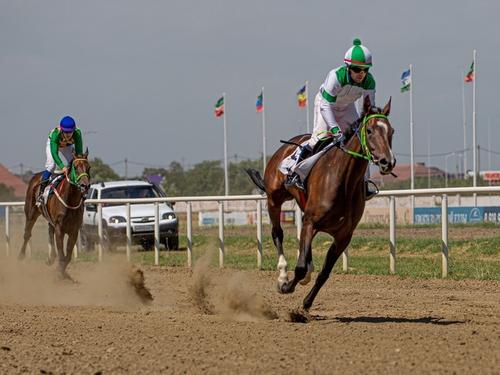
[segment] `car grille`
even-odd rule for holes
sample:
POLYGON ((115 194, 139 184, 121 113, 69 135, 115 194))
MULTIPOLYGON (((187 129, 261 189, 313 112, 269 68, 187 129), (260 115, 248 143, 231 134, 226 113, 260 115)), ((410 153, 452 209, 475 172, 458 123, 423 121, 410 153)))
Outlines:
POLYGON ((141 224, 154 223, 154 216, 150 216, 146 217, 133 217, 131 218, 131 222, 134 224, 141 224))

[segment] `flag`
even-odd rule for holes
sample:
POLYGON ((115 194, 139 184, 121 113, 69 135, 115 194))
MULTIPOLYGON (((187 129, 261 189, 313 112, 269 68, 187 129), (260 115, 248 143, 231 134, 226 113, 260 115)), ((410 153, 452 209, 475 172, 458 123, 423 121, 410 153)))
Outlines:
POLYGON ((214 111, 216 118, 221 117, 224 113, 224 97, 222 97, 216 102, 214 111))
POLYGON ((472 63, 467 74, 464 79, 464 80, 466 83, 471 82, 473 81, 475 77, 474 66, 474 62, 472 62, 472 63))
POLYGON ((298 106, 301 107, 306 107, 307 103, 306 89, 306 85, 305 85, 297 92, 297 96, 298 106))
POLYGON ((409 91, 411 87, 411 74, 410 70, 408 70, 403 72, 401 77, 402 83, 402 85, 400 89, 402 93, 406 91, 409 91))
POLYGON ((256 105, 256 112, 262 112, 263 110, 264 105, 263 104, 263 94, 262 90, 260 94, 257 98, 256 105))

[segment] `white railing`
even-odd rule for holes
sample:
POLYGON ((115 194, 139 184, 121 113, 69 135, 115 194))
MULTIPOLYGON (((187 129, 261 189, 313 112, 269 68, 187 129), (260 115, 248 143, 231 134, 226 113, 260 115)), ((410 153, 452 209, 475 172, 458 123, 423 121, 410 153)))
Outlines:
MULTIPOLYGON (((159 265, 160 253, 159 204, 167 202, 186 202, 187 238, 187 266, 192 268, 192 252, 193 248, 192 233, 192 202, 202 202, 214 201, 218 202, 219 222, 219 266, 224 267, 224 201, 255 201, 257 213, 257 268, 262 269, 262 201, 267 199, 260 195, 241 195, 239 196, 184 197, 156 198, 128 199, 90 199, 85 202, 91 204, 97 204, 98 234, 99 238, 98 249, 98 260, 102 261, 103 251, 102 204, 111 203, 121 203, 126 204, 126 249, 127 259, 130 260, 131 255, 132 233, 130 221, 130 205, 134 203, 155 203, 154 244, 154 251, 155 265, 159 265)), ((396 197, 442 195, 441 207, 442 211, 442 227, 442 277, 447 277, 448 273, 448 201, 447 196, 457 194, 485 194, 500 193, 500 186, 493 187, 475 187, 447 188, 381 191, 377 197, 389 197, 390 232, 389 239, 390 273, 396 273, 396 254, 397 250, 396 237, 396 197)), ((0 206, 5 206, 5 230, 6 252, 9 256, 11 243, 10 232, 10 207, 17 206, 23 206, 25 202, 0 202, 0 206)), ((343 268, 346 272, 348 268, 348 248, 343 255, 343 268)), ((298 237, 302 226, 301 220, 296 220, 298 237)))

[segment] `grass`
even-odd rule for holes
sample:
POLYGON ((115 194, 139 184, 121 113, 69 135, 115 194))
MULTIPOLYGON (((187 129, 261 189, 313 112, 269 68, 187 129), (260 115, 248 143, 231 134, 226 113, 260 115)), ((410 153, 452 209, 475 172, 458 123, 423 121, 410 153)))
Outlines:
MULTIPOLYGON (((450 225, 450 229, 456 230, 473 236, 459 236, 466 239, 449 238, 449 279, 500 280, 500 238, 497 224, 487 223, 450 225), (482 236, 475 236, 480 228, 482 236)), ((441 278, 441 250, 440 225, 434 226, 402 226, 397 228, 404 229, 397 233, 396 275, 403 277, 422 279, 441 278)), ((358 230, 370 230, 369 235, 355 234, 349 247, 349 274, 372 275, 389 275, 389 251, 388 226, 379 224, 366 224, 358 226, 358 230)), ((241 269, 257 269, 257 243, 255 226, 232 227, 228 226, 225 230, 225 245, 224 267, 241 269)), ((217 268, 219 259, 218 228, 204 228, 193 228, 193 263, 207 252, 213 252, 212 263, 217 268)), ((180 251, 160 251, 160 265, 164 266, 183 267, 187 266, 186 235, 180 235, 180 251)), ((266 225, 263 229, 263 242, 262 269, 272 271, 276 269, 276 251, 270 234, 270 228, 266 225)), ((293 271, 295 266, 298 246, 295 227, 288 225, 284 227, 285 233, 284 247, 289 270, 293 271)), ((313 259, 316 272, 321 269, 325 255, 332 241, 331 236, 319 233, 313 241, 313 259)), ((154 252, 138 251, 139 247, 134 247, 132 254, 132 261, 137 264, 154 265, 154 252)), ((35 241, 41 245, 33 251, 33 258, 44 260, 47 254, 45 243, 46 234, 44 229, 35 241)), ((87 253, 80 253, 76 262, 97 262, 97 251, 87 253)), ((340 258, 334 268, 334 273, 342 273, 342 259, 340 258)), ((122 246, 116 251, 117 255, 125 257, 125 250, 122 246)), ((186 233, 182 227, 180 233, 186 233)), ((110 256, 105 253, 102 257, 110 256)))

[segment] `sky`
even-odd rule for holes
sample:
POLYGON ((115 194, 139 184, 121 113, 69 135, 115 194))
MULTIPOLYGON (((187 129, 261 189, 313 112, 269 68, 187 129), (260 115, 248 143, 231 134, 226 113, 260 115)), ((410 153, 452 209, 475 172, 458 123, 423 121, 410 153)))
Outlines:
MULTIPOLYGON (((400 94, 401 73, 413 64, 413 116, 416 161, 427 162, 427 154, 447 154, 464 149, 462 92, 463 78, 472 61, 473 49, 477 49, 476 86, 477 139, 481 147, 500 153, 496 87, 500 87, 500 77, 496 70, 500 63, 500 27, 497 19, 500 9, 499 0, 481 0, 458 2, 451 0, 418 1, 386 0, 375 1, 219 0, 204 1, 114 0, 0 0, 0 162, 18 174, 21 167, 42 171, 45 163, 45 146, 48 133, 64 115, 73 115, 82 131, 91 156, 101 158, 121 175, 125 174, 125 157, 128 161, 128 175, 140 174, 145 166, 167 167, 173 161, 179 161, 186 169, 204 160, 224 160, 223 122, 213 115, 214 103, 226 92, 227 145, 229 161, 260 158, 262 153, 262 116, 255 111, 255 100, 265 86, 266 146, 269 155, 281 145, 279 141, 306 131, 306 111, 297 107, 296 93, 307 79, 310 90, 310 121, 312 126, 312 101, 328 71, 341 65, 346 51, 357 36, 373 54, 373 74, 377 83, 377 104, 382 107, 392 97, 391 123, 395 129, 393 149, 400 164, 409 164, 410 135, 409 126, 409 93, 400 94)), ((468 147, 472 147, 472 84, 466 84, 465 91, 468 147)), ((461 158, 452 156, 431 156, 431 164, 454 172, 461 158)), ((480 152, 481 169, 500 169, 499 154, 480 152)), ((472 155, 469 151, 468 166, 472 167, 472 155)))

